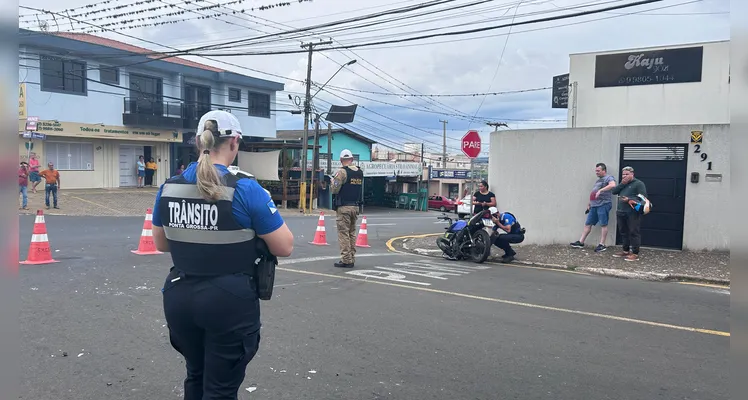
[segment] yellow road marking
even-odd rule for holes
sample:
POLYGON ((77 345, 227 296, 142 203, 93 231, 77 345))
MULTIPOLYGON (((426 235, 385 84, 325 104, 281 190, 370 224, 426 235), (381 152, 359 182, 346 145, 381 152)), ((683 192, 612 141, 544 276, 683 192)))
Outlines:
POLYGON ((124 214, 122 211, 114 209, 111 208, 95 202, 91 201, 75 196, 70 195, 70 197, 87 203, 106 209, 120 214, 124 214))
MULTIPOLYGON (((485 263, 505 267, 532 269, 547 271, 552 271, 591 276, 592 274, 584 272, 548 267, 542 267, 509 263, 499 263, 490 261, 486 261, 485 263)), ((413 255, 436 258, 431 256, 422 255, 410 252, 402 251, 394 248, 392 244, 394 241, 399 240, 415 238, 422 238, 434 236, 441 236, 441 233, 432 233, 428 234, 411 235, 396 237, 391 239, 386 242, 387 249, 391 251, 402 254, 413 255)))
POLYGON ((686 285, 701 286, 706 287, 723 289, 728 290, 730 289, 730 286, 728 285, 711 284, 695 282, 677 282, 675 283, 686 285))
POLYGON ((278 270, 303 274, 368 283, 397 287, 428 292, 472 299, 512 305, 580 315, 614 320, 645 325, 700 333, 712 335, 730 337, 730 332, 719 331, 668 324, 611 315, 567 309, 501 299, 474 295, 429 288, 412 286, 404 284, 377 281, 346 276, 294 269, 281 267, 277 267, 278 270))

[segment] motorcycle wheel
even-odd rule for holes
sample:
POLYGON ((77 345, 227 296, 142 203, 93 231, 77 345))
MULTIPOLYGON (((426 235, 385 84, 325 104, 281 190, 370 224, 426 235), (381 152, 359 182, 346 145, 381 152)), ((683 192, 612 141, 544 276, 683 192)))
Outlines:
POLYGON ((473 262, 478 263, 483 263, 490 256, 491 248, 492 242, 491 244, 490 235, 485 230, 481 229, 476 231, 474 239, 475 245, 471 249, 471 258, 473 262))
POLYGON ((437 245, 442 252, 446 255, 448 256, 452 256, 452 251, 451 246, 452 248, 450 241, 442 237, 438 237, 436 241, 437 245))

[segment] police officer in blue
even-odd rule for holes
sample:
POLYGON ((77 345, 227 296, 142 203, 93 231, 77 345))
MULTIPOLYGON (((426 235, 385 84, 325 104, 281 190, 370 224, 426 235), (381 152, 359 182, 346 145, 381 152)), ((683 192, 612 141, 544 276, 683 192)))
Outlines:
POLYGON ((495 245, 504 251, 502 258, 502 263, 508 263, 514 260, 516 253, 512 248, 510 244, 515 244, 522 243, 525 238, 525 234, 526 230, 520 224, 515 216, 508 212, 503 212, 499 213, 495 207, 490 207, 491 217, 494 224, 492 237, 495 245), (499 234, 498 229, 503 231, 504 233, 499 234))
POLYGON ((257 243, 263 243, 275 257, 288 257, 293 249, 293 235, 283 220, 269 194, 254 180, 234 176, 227 168, 237 157, 242 134, 240 123, 233 114, 223 111, 210 111, 200 118, 197 146, 201 154, 197 163, 191 163, 182 174, 168 179, 159 190, 153 211, 153 235, 157 250, 171 253, 173 265, 165 280, 163 288, 163 304, 171 346, 185 358, 187 374, 184 383, 184 400, 235 400, 245 376, 245 368, 258 351, 260 340, 260 304, 253 269, 259 252, 257 243))

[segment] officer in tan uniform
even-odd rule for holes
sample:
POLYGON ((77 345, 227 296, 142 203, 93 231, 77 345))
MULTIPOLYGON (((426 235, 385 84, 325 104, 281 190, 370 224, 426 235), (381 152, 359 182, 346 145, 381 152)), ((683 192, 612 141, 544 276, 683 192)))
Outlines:
POLYGON ((362 198, 362 188, 364 175, 362 169, 352 164, 354 159, 350 150, 344 149, 339 156, 342 166, 333 176, 332 187, 332 193, 336 196, 332 208, 336 210, 338 237, 341 253, 341 261, 334 264, 335 267, 344 268, 354 268, 356 249, 355 245, 357 236, 356 225, 362 198))

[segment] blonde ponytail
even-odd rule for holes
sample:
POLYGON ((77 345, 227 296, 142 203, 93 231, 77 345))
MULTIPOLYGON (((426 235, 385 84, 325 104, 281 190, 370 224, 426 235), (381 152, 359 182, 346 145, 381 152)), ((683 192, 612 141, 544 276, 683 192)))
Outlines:
POLYGON ((198 161, 197 172, 197 189, 206 201, 215 201, 219 200, 224 191, 222 182, 217 170, 213 164, 210 155, 210 151, 216 147, 216 140, 212 132, 215 126, 213 121, 208 120, 205 124, 204 130, 198 139, 197 144, 198 149, 201 153, 198 161))

